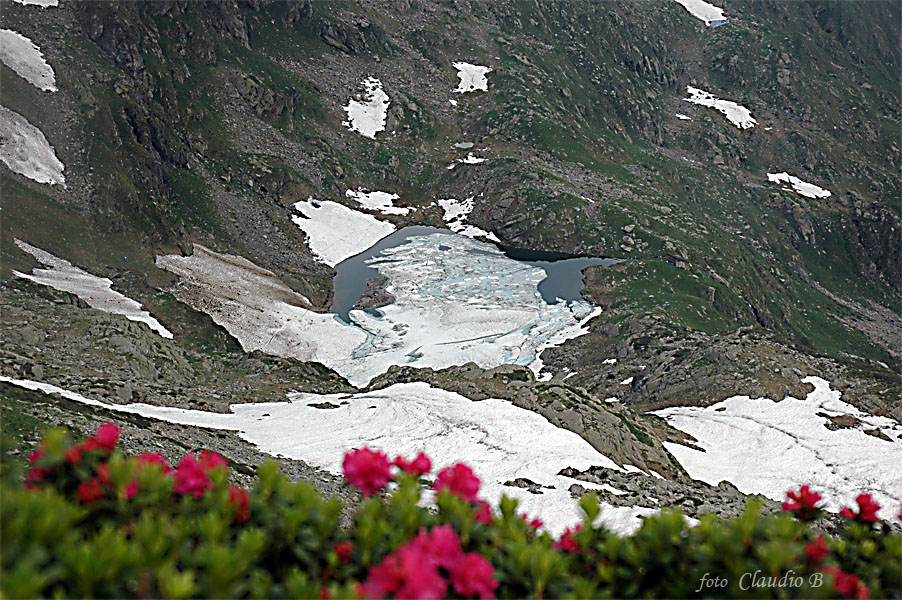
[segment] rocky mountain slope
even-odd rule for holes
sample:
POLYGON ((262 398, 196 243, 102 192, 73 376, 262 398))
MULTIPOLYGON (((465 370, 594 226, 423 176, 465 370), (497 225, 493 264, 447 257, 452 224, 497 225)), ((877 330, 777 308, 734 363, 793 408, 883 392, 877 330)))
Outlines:
POLYGON ((538 384, 527 370, 390 370, 370 386, 422 379, 472 398, 504 397, 580 434, 603 454, 684 482, 688 476, 660 443, 679 434, 640 414, 665 406, 714 403, 732 395, 805 397, 805 375, 825 377, 861 410, 902 420, 900 365, 900 169, 899 4, 894 2, 722 3, 728 22, 710 28, 675 2, 528 3, 409 0, 391 3, 249 2, 67 2, 46 8, 2 0, 0 26, 30 38, 53 68, 57 92, 41 89, 0 63, 1 104, 41 130, 64 167, 65 184, 39 183, 3 165, 0 258, 2 375, 43 381, 118 403, 134 401, 224 411, 230 403, 279 400, 289 389, 327 393, 353 390, 338 374, 318 364, 246 352, 208 316, 175 298, 175 276, 156 267, 156 255, 190 254, 194 244, 246 258, 324 312, 331 305, 333 269, 311 252, 293 204, 310 197, 352 205, 347 190, 389 190, 414 211, 384 217, 395 224, 446 225, 437 198, 473 198, 467 222, 493 234, 504 248, 623 258, 620 264, 586 269, 584 298, 604 309, 584 335, 545 351, 542 359, 557 381, 538 384), (22 239, 101 277, 156 316, 174 336, 171 341, 13 274, 40 266, 15 240, 22 239), (365 79, 377 77, 389 99, 384 128, 370 139, 348 129, 346 105, 366 97, 365 79), (747 108, 756 124, 742 129, 716 110, 686 101, 689 85, 747 108), (490 66, 487 92, 455 93, 459 61, 490 66), (827 198, 802 195, 766 176, 783 171, 831 192, 827 198))

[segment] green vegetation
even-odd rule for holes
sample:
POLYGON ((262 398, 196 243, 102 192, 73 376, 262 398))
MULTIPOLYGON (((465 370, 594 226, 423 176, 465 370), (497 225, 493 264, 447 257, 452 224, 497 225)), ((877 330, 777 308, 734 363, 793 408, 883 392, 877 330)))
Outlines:
POLYGON ((874 505, 865 497, 833 536, 825 536, 806 522, 819 517, 818 496, 802 487, 788 507, 794 512, 765 516, 753 501, 739 518, 724 520, 706 515, 692 528, 678 511, 648 517, 636 534, 624 538, 594 524, 602 509, 594 496, 582 498, 585 520, 556 539, 538 529, 542 523, 517 513, 517 501, 505 498, 496 512, 476 497, 480 482, 464 464, 438 472, 436 510, 420 507, 421 477, 432 469, 424 454, 411 461, 396 459, 392 468, 386 455, 366 449, 349 452, 344 461, 346 479, 366 495, 353 512, 344 513, 341 501, 322 499, 309 484, 291 483, 273 461, 260 466, 251 490, 230 484, 227 462, 214 452, 189 452, 173 470, 158 453, 129 457, 115 449, 120 430, 109 422, 84 442, 74 444, 63 430, 49 430, 39 450, 29 460, 31 467, 24 486, 4 470, 2 478, 0 588, 4 597, 292 597, 296 598, 407 597, 551 598, 712 597, 842 598, 899 597, 901 536, 873 517, 874 505), (389 494, 383 490, 392 478, 397 484, 389 494))

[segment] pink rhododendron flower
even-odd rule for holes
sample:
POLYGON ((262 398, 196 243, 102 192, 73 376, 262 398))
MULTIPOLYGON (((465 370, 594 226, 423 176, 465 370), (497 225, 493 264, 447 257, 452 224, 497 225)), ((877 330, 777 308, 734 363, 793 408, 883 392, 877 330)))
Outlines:
POLYGON ((201 450, 200 463, 207 471, 217 468, 228 468, 228 460, 227 460, 219 454, 215 452, 207 450, 201 450))
POLYGON ((485 500, 477 500, 476 504, 477 510, 474 520, 481 523, 488 524, 492 523, 492 512, 491 507, 485 500))
POLYGON ((525 523, 532 529, 537 530, 544 525, 543 521, 537 518, 531 519, 525 514, 520 514, 525 523))
POLYGON ((806 545, 805 550, 807 558, 809 564, 818 565, 822 563, 824 559, 830 552, 830 550, 823 535, 818 535, 814 542, 806 545))
POLYGON ((860 600, 867 600, 868 596, 868 589, 866 585, 862 583, 856 575, 844 573, 836 567, 829 566, 823 569, 823 573, 833 575, 834 579, 834 587, 844 598, 856 598, 860 600))
POLYGON ((99 478, 95 477, 80 483, 77 489, 77 493, 81 502, 84 504, 90 504, 105 497, 103 486, 99 478))
POLYGON ((87 450, 85 446, 80 444, 74 444, 67 449, 64 453, 64 458, 69 464, 76 465, 80 463, 86 450, 87 450))
POLYGON ((390 463, 386 455, 379 451, 374 451, 367 448, 354 450, 345 454, 343 462, 343 474, 349 484, 361 490, 363 496, 369 496, 377 493, 385 487, 391 479, 390 463))
POLYGON ((433 487, 438 492, 446 490, 464 499, 474 503, 477 502, 477 495, 481 481, 474 474, 470 467, 462 463, 458 463, 439 472, 433 487))
POLYGON ((421 451, 413 461, 408 461, 399 455, 393 462, 393 465, 397 466, 404 472, 414 476, 419 477, 430 472, 432 467, 431 460, 421 451))
POLYGON ((86 449, 91 450, 99 448, 108 451, 112 451, 118 443, 120 431, 118 426, 111 422, 106 422, 98 427, 93 436, 86 441, 86 449))
POLYGON ((861 522, 878 522, 879 518, 876 513, 880 509, 880 505, 875 502, 870 494, 861 494, 855 499, 860 511, 856 513, 846 506, 838 513, 842 516, 854 519, 861 522))
POLYGON ((167 474, 172 472, 172 469, 166 458, 162 456, 159 452, 148 453, 146 452, 136 457, 136 462, 140 469, 146 466, 157 465, 161 467, 162 472, 167 474))
POLYGON ((476 596, 483 600, 494 598, 494 590, 498 587, 498 583, 494 578, 494 569, 491 563, 483 556, 472 551, 460 557, 449 569, 451 582, 455 591, 468 598, 476 596))
POLYGON ((428 533, 423 529, 408 545, 418 550, 424 558, 432 559, 440 567, 450 568, 463 554, 458 533, 448 524, 436 526, 428 533))
POLYGON ((24 480, 24 487, 29 490, 34 490, 38 488, 38 483, 42 481, 45 477, 51 473, 50 468, 40 467, 32 467, 28 472, 24 480))
POLYGON ((783 510, 794 512, 799 519, 805 521, 811 520, 817 516, 819 509, 815 504, 821 500, 821 496, 816 492, 811 491, 808 485, 802 485, 798 492, 794 491, 788 491, 786 495, 788 499, 782 506, 783 510))
POLYGON ((578 525, 572 530, 568 527, 562 535, 559 541, 553 543, 552 546, 557 549, 567 552, 576 553, 580 551, 579 545, 573 535, 573 533, 581 531, 582 525, 578 525))
POLYGON ((244 488, 234 485, 229 488, 229 503, 235 507, 235 514, 234 519, 236 523, 244 523, 250 519, 250 509, 249 511, 250 499, 248 493, 244 488))
POLYGON ((138 481, 132 481, 125 487, 125 495, 127 499, 131 500, 136 495, 138 488, 138 481))
POLYGON ((353 544, 349 541, 344 541, 335 544, 333 548, 340 562, 344 563, 348 563, 351 561, 353 550, 353 544))
POLYGON ((175 473, 175 484, 173 488, 175 493, 183 495, 193 495, 197 498, 202 497, 208 490, 213 488, 213 483, 210 479, 207 473, 208 470, 203 463, 197 460, 193 451, 185 455, 178 463, 175 473))
POLYGON ((29 464, 33 464, 45 456, 45 447, 42 441, 38 448, 30 454, 27 460, 29 464))
POLYGON ((438 599, 444 597, 447 587, 447 583, 440 573, 435 562, 422 554, 418 548, 410 544, 400 548, 394 553, 389 555, 380 563, 371 568, 362 588, 363 596, 370 598, 383 598, 390 594, 395 598, 438 599))

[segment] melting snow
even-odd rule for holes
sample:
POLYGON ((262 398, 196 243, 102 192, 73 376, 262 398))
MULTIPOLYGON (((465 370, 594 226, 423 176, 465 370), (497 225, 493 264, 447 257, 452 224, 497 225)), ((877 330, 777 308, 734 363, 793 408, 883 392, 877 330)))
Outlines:
POLYGON ((602 364, 615 364, 617 363, 617 359, 615 358, 607 358, 602 361, 602 364))
POLYGON ((0 29, 0 60, 20 76, 33 85, 42 90, 54 92, 58 90, 55 85, 55 78, 53 70, 45 60, 39 48, 28 38, 14 31, 7 29, 0 29))
POLYGON ((740 129, 746 129, 753 128, 757 123, 748 109, 734 102, 717 98, 708 92, 702 90, 691 86, 686 86, 690 97, 683 100, 691 103, 715 109, 725 115, 728 120, 740 129))
POLYGON ((355 201, 361 206, 368 209, 377 211, 383 214, 404 215, 414 210, 409 207, 398 207, 394 206, 393 201, 399 199, 399 195, 381 191, 366 192, 359 188, 357 191, 347 189, 346 196, 355 201))
POLYGON ((464 236, 472 238, 483 237, 492 241, 500 243, 500 241, 493 232, 489 232, 478 227, 464 223, 467 217, 472 210, 474 205, 474 197, 470 197, 462 201, 451 198, 445 199, 439 199, 438 202, 444 212, 444 220, 450 230, 464 236))
POLYGON ((681 120, 687 120, 691 122, 692 118, 684 114, 680 113, 676 113, 676 117, 681 120))
POLYGON ((474 146, 473 142, 458 142, 453 145, 455 148, 462 149, 469 149, 473 147, 474 146))
POLYGON ((780 173, 767 173, 768 181, 775 183, 784 183, 791 184, 791 187, 782 188, 787 191, 791 190, 803 196, 810 198, 826 198, 831 196, 831 192, 816 185, 802 181, 802 180, 785 172, 780 173))
POLYGON ((58 6, 58 0, 15 0, 13 1, 23 5, 34 5, 42 7, 40 8, 54 7, 58 6))
POLYGON ((383 90, 381 80, 372 77, 366 79, 362 82, 365 89, 364 100, 360 101, 352 99, 344 109, 348 116, 348 120, 341 123, 353 131, 355 131, 366 137, 374 139, 377 132, 384 131, 387 111, 390 101, 387 95, 383 90))
MULTIPOLYGON (((0 381, 110 410, 186 425, 236 431, 240 437, 268 454, 301 460, 336 474, 341 473, 343 454, 351 448, 367 446, 383 450, 391 456, 399 454, 410 456, 424 450, 433 460, 435 471, 460 461, 469 464, 482 481, 479 495, 497 507, 502 494, 519 499, 518 511, 543 520, 547 529, 555 536, 582 520, 582 511, 567 489, 575 480, 556 474, 565 467, 583 470, 595 465, 619 470, 618 466, 574 433, 552 425, 544 417, 500 399, 488 399, 477 402, 422 382, 397 384, 381 390, 351 395, 290 394, 288 402, 235 404, 227 414, 142 404, 107 404, 49 384, 0 376, 0 381), (519 488, 502 485, 504 481, 524 477, 551 487, 536 495, 519 488), (320 410, 309 405, 325 401, 348 402, 333 410, 320 410)), ((632 534, 641 524, 641 517, 657 513, 655 509, 636 507, 613 507, 603 503, 599 521, 620 534, 632 534)))
POLYGON ((63 175, 64 165, 57 158, 53 148, 39 129, 30 123, 22 115, 0 105, 0 158, 10 169, 39 183, 64 184, 65 180, 63 175))
POLYGON ((708 407, 676 407, 655 411, 672 425, 696 438, 704 453, 679 444, 663 443, 691 476, 713 485, 727 479, 745 493, 759 493, 776 500, 785 500, 785 492, 807 483, 823 495, 828 509, 835 512, 843 505, 854 505, 854 497, 860 493, 872 493, 882 508, 879 514, 888 520, 897 515, 902 504, 902 425, 890 418, 869 415, 840 400, 840 392, 831 389, 828 382, 818 377, 806 377, 803 382, 812 384, 815 388, 805 399, 787 398, 779 402, 764 398, 751 399, 747 396, 735 396, 708 407), (861 422, 854 427, 830 430, 828 416, 849 416, 861 422), (880 432, 892 441, 865 434, 867 430, 880 432))
POLYGON ((240 257, 218 254, 196 245, 192 257, 159 256, 156 265, 183 278, 173 292, 183 302, 208 313, 249 351, 259 349, 272 354, 325 363, 359 387, 394 365, 441 368, 473 361, 485 368, 511 363, 529 366, 537 374, 541 369, 541 351, 587 333, 586 323, 602 310, 583 301, 547 305, 537 288, 546 275, 543 269, 510 259, 493 246, 447 232, 411 237, 406 243, 387 249, 368 262, 390 281, 386 289, 396 300, 374 312, 351 310, 351 323, 344 323, 333 314, 320 314, 307 309, 307 302, 280 282, 275 275, 240 257))
POLYGON ((702 0, 674 0, 681 5, 693 16, 705 22, 706 26, 711 26, 713 22, 722 22, 726 21, 724 14, 722 9, 706 2, 702 0))
POLYGON ((297 203, 293 206, 300 214, 292 217, 293 222, 307 234, 309 246, 316 256, 326 264, 333 267, 347 258, 360 253, 394 231, 396 227, 391 223, 380 220, 372 215, 353 210, 341 204, 330 201, 315 201, 312 197, 297 203))
POLYGON ((484 91, 488 91, 488 80, 486 76, 493 69, 485 66, 479 66, 464 62, 456 62, 452 65, 457 69, 460 80, 458 87, 455 91, 462 94, 479 90, 484 91))
POLYGON ((108 313, 123 315, 129 320, 146 323, 154 332, 165 338, 170 339, 174 336, 143 308, 141 304, 111 289, 112 283, 110 279, 98 277, 86 272, 67 261, 17 239, 15 243, 19 248, 35 257, 38 261, 51 268, 34 270, 32 275, 13 270, 13 275, 62 291, 74 294, 83 300, 91 307, 108 313))
POLYGON ((634 378, 633 377, 629 377, 620 382, 620 385, 629 385, 633 383, 634 378))

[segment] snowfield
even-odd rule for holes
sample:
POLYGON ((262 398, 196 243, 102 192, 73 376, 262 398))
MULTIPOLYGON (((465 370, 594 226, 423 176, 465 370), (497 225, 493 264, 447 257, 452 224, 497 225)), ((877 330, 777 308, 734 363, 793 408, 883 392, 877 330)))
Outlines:
POLYGON ((452 64, 458 72, 458 76, 460 80, 456 92, 460 94, 477 91, 488 91, 488 80, 486 76, 493 69, 489 67, 475 65, 464 62, 456 62, 452 64))
POLYGON ((722 9, 706 2, 702 0, 674 0, 681 5, 693 16, 705 22, 705 26, 711 26, 712 22, 722 22, 726 21, 724 14, 722 9))
POLYGON ((63 175, 64 165, 57 157, 53 148, 39 129, 30 123, 22 115, 0 105, 0 159, 13 171, 40 183, 65 185, 65 179, 63 175))
POLYGON ((348 120, 341 123, 352 131, 355 131, 368 138, 374 139, 377 132, 384 131, 385 127, 387 110, 390 103, 389 97, 383 90, 381 80, 370 77, 361 82, 365 88, 364 101, 351 99, 344 109, 348 116, 348 120))
POLYGON ((786 191, 794 191, 800 195, 810 198, 826 198, 832 195, 830 191, 813 184, 805 182, 800 179, 785 172, 780 173, 767 173, 768 181, 775 183, 786 183, 791 187, 782 187, 786 191))
POLYGON ((696 438, 704 453, 678 444, 664 442, 665 446, 693 478, 715 485, 722 480, 728 480, 744 493, 759 493, 776 500, 784 500, 786 491, 807 483, 824 496, 827 509, 837 513, 844 504, 854 506, 854 499, 858 493, 871 493, 882 508, 878 514, 885 519, 895 518, 902 504, 902 425, 892 419, 870 415, 840 400, 840 392, 831 389, 828 382, 818 377, 807 377, 802 381, 815 386, 805 399, 787 398, 779 402, 764 398, 753 399, 746 396, 735 396, 708 407, 676 407, 654 411, 671 425, 696 438), (853 423, 853 427, 833 429, 830 417, 841 417, 853 423))
POLYGON ((140 303, 112 290, 112 281, 86 272, 67 261, 15 238, 16 245, 50 269, 36 269, 30 275, 13 270, 13 275, 62 291, 74 294, 83 300, 91 307, 108 313, 121 315, 130 320, 147 324, 151 329, 162 337, 172 339, 173 335, 145 310, 140 303))
POLYGON ((393 365, 442 368, 473 361, 485 368, 514 363, 529 366, 538 374, 542 366, 539 356, 543 350, 587 333, 586 323, 602 310, 584 301, 545 303, 537 286, 547 276, 543 269, 510 259, 492 245, 450 233, 435 233, 411 237, 405 244, 385 249, 368 263, 389 280, 386 290, 396 301, 375 311, 351 310, 348 324, 333 314, 313 312, 305 298, 290 290, 272 273, 240 257, 218 254, 196 245, 193 256, 157 256, 157 266, 180 276, 180 283, 171 291, 178 299, 206 313, 233 335, 246 351, 257 350, 301 360, 319 362, 334 369, 358 388, 393 365))
POLYGON ((39 89, 54 92, 58 90, 55 84, 55 76, 53 70, 44 58, 38 46, 33 43, 30 39, 14 31, 7 29, 0 29, 0 60, 21 77, 39 89))
MULTIPOLYGON (((518 511, 543 520, 546 528, 555 535, 580 521, 583 513, 567 489, 574 483, 595 486, 556 474, 565 467, 584 469, 597 465, 619 470, 618 466, 574 433, 555 427, 539 414, 517 407, 505 400, 490 399, 474 402, 463 396, 421 382, 397 384, 381 390, 366 393, 321 395, 304 393, 290 394, 287 402, 232 405, 228 414, 138 404, 118 405, 97 401, 49 384, 0 376, 0 380, 28 389, 59 395, 85 404, 180 424, 234 431, 265 453, 304 461, 335 474, 341 474, 343 454, 350 449, 367 446, 385 451, 391 458, 399 454, 411 457, 423 450, 433 459, 434 472, 459 461, 468 464, 482 481, 480 496, 497 508, 502 493, 520 500, 518 511), (536 494, 503 483, 521 477, 549 487, 536 494), (333 409, 317 409, 310 405, 326 401, 339 406, 333 409)), ((601 521, 620 534, 630 534, 641 525, 641 517, 658 511, 640 507, 612 507, 602 503, 601 521)))
POLYGON ((171 292, 181 301, 207 314, 239 341, 245 351, 250 352, 255 350, 306 361, 319 361, 332 367, 348 359, 353 350, 366 341, 366 334, 343 324, 332 315, 312 312, 308 299, 285 286, 274 274, 241 257, 214 252, 195 243, 193 255, 185 257, 174 255, 156 256, 156 266, 179 276, 180 281, 171 292))
POLYGON ((734 102, 717 98, 708 92, 691 86, 687 86, 687 91, 690 97, 683 100, 691 103, 715 109, 725 115, 727 119, 739 129, 749 129, 754 127, 757 123, 750 113, 749 109, 734 102))
POLYGON ((346 190, 346 196, 358 203, 361 207, 389 215, 404 215, 410 213, 413 209, 409 207, 395 207, 393 201, 399 199, 399 195, 381 191, 366 192, 362 189, 354 190, 346 190))
POLYGON ((360 253, 373 245, 379 240, 395 231, 395 227, 392 223, 380 220, 372 215, 351 209, 341 204, 331 201, 317 201, 312 198, 297 203, 293 206, 300 214, 292 217, 292 221, 307 234, 309 247, 318 258, 328 265, 333 267, 347 258, 360 253))

